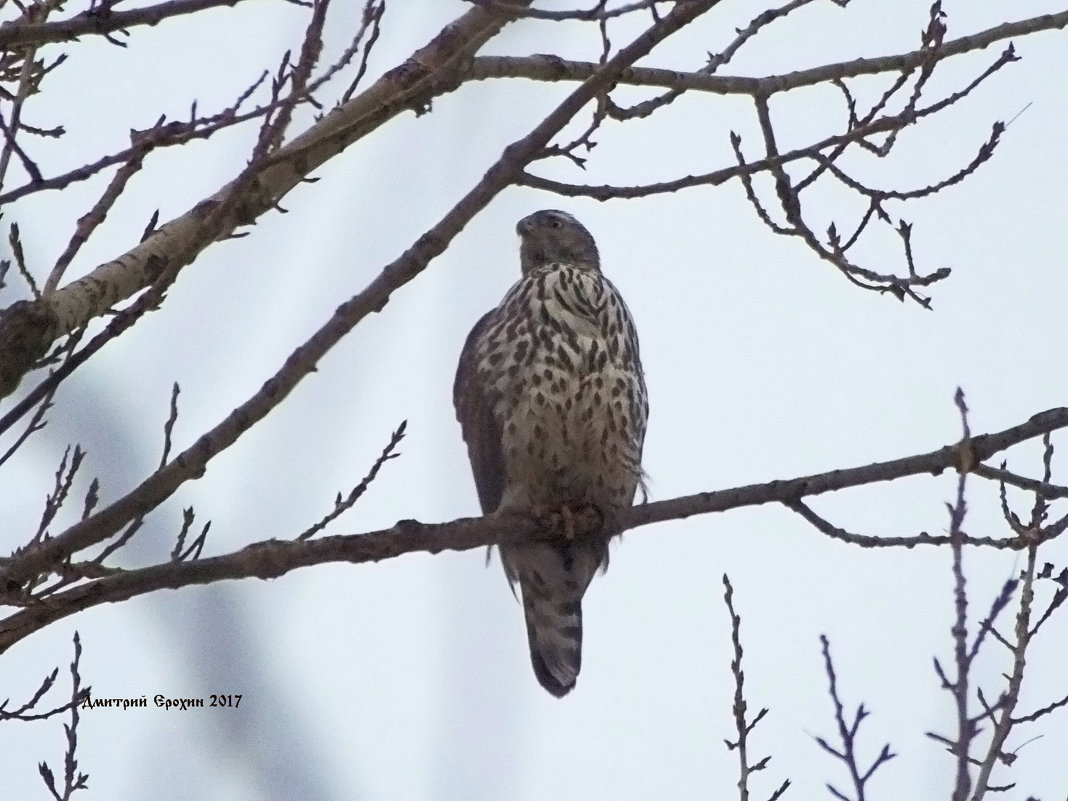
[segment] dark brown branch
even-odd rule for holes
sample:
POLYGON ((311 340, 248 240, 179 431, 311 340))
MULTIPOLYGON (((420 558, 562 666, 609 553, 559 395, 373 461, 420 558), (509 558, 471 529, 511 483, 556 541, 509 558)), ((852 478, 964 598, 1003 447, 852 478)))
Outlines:
POLYGON ((67 744, 64 760, 62 795, 56 786, 54 774, 46 763, 42 761, 38 766, 39 772, 48 790, 56 801, 69 801, 75 791, 87 788, 89 775, 78 771, 78 763, 76 756, 78 742, 77 733, 79 722, 79 705, 90 697, 90 688, 81 686, 80 661, 82 651, 79 634, 74 632, 74 658, 70 666, 72 682, 71 699, 68 705, 70 716, 70 724, 64 724, 67 744))
POLYGON ((1027 550, 1027 563, 1022 573, 1020 605, 1017 614, 1015 640, 1012 648, 1013 666, 1003 698, 989 744, 976 781, 976 792, 981 792, 989 788, 990 776, 996 764, 1003 754, 1003 747, 1014 726, 1013 714, 1019 701, 1024 675, 1026 656, 1031 637, 1030 621, 1034 599, 1033 583, 1036 573, 1037 546, 1031 545, 1027 550))
POLYGON ((816 159, 815 155, 828 148, 837 148, 845 144, 856 143, 873 134, 890 131, 946 108, 946 102, 940 102, 915 113, 914 118, 906 119, 898 115, 878 118, 870 123, 826 138, 818 142, 786 152, 777 157, 750 161, 702 174, 689 175, 673 180, 644 185, 630 186, 606 185, 578 185, 548 179, 528 173, 522 175, 523 185, 570 197, 589 197, 602 201, 617 198, 636 198, 669 193, 698 186, 717 186, 733 179, 775 169, 791 162, 807 159, 816 159))
MULTIPOLYGON (((720 0, 697 0, 675 6, 670 13, 619 51, 600 72, 579 87, 525 137, 508 146, 483 177, 436 225, 419 237, 407 251, 384 269, 365 289, 338 307, 334 314, 310 339, 296 349, 263 387, 177 457, 123 497, 68 530, 15 556, 4 573, 18 584, 55 561, 104 540, 116 533, 122 526, 154 509, 187 481, 199 477, 211 459, 237 441, 239 437, 281 403, 305 376, 314 371, 317 362, 367 315, 381 310, 395 291, 421 273, 433 258, 441 254, 455 235, 504 188, 513 184, 521 171, 584 106, 614 82, 620 70, 647 54, 652 48, 717 4, 720 0)), ((174 257, 172 270, 187 262, 182 253, 174 257)), ((227 196, 232 202, 242 195, 236 191, 227 196)), ((224 218, 223 209, 209 215, 224 218)))
POLYGON ((7 23, 0 26, 0 48, 9 49, 20 46, 30 46, 48 43, 69 41, 84 35, 105 35, 142 25, 153 26, 166 19, 222 6, 234 6, 243 0, 169 0, 156 5, 122 11, 109 10, 105 15, 89 10, 66 20, 38 23, 7 23))
MULTIPOLYGON (((764 707, 750 720, 747 716, 748 708, 744 690, 743 650, 740 631, 741 618, 734 608, 733 599, 734 590, 728 577, 725 573, 722 579, 725 590, 724 598, 731 621, 731 638, 733 649, 733 658, 731 662, 731 671, 734 681, 735 691, 732 709, 737 739, 733 741, 724 740, 728 750, 737 750, 739 763, 739 801, 749 801, 750 797, 749 780, 754 772, 766 769, 772 757, 766 756, 753 763, 749 761, 749 736, 757 725, 768 713, 768 708, 764 707)), ((768 801, 774 801, 782 795, 791 784, 790 779, 785 779, 770 797, 768 801)))
POLYGON ((834 714, 840 746, 833 746, 824 738, 815 735, 816 741, 823 749, 845 765, 849 773, 855 795, 852 799, 830 784, 826 785, 831 794, 840 801, 865 801, 866 784, 880 767, 897 756, 891 751, 889 743, 883 745, 879 753, 864 771, 858 763, 857 740, 860 726, 870 713, 862 703, 858 705, 856 713, 848 719, 837 687, 837 677, 830 651, 829 640, 826 635, 821 635, 820 639, 825 671, 829 685, 828 692, 834 707, 834 714))
POLYGON ((0 133, 4 134, 5 142, 4 154, 0 159, 0 178, 4 177, 6 173, 8 154, 13 153, 17 156, 23 168, 30 177, 31 181, 41 181, 43 177, 38 166, 29 156, 17 141, 16 134, 21 128, 16 117, 10 126, 0 117, 0 133))
POLYGON ((950 186, 958 184, 975 172, 980 166, 992 157, 1005 127, 1003 123, 995 122, 987 141, 981 145, 975 157, 966 165, 950 176, 935 183, 911 190, 879 189, 868 187, 850 176, 830 160, 817 152, 812 157, 843 184, 852 190, 877 202, 888 199, 907 200, 920 198, 936 194, 950 186))
MULTIPOLYGON (((793 0, 785 5, 777 8, 767 9, 753 18, 748 26, 737 29, 735 38, 725 47, 716 54, 710 54, 707 62, 704 67, 692 73, 684 73, 682 83, 690 76, 711 76, 731 60, 744 45, 751 41, 766 27, 777 20, 783 18, 813 0, 793 0)), ((638 103, 628 108, 621 108, 613 103, 609 104, 609 115, 615 120, 624 120, 647 117, 678 99, 689 88, 682 85, 674 85, 668 91, 650 99, 638 103)), ((663 73, 668 71, 654 70, 652 72, 663 73)))
POLYGON ((240 109, 267 76, 265 72, 245 90, 231 106, 217 113, 202 117, 195 116, 184 122, 175 120, 168 122, 165 117, 160 117, 151 128, 132 132, 133 145, 121 151, 107 155, 61 174, 45 178, 39 175, 26 183, 0 195, 0 204, 6 204, 34 193, 65 188, 71 184, 87 180, 108 167, 129 162, 139 153, 143 154, 152 149, 181 145, 193 140, 209 138, 220 130, 259 118, 271 113, 281 102, 288 102, 288 98, 256 107, 246 112, 239 113, 240 109))
POLYGON ((1003 465, 1000 469, 977 463, 971 471, 980 477, 1012 485, 1036 494, 1041 497, 1050 499, 1059 498, 1068 498, 1068 487, 1060 486, 1018 475, 1005 469, 1003 465))
POLYGON ((1068 706, 1068 694, 1060 699, 1041 708, 1032 713, 1012 719, 1014 724, 1033 722, 1061 708, 1068 706))
MULTIPOLYGON (((834 525, 811 509, 808 505, 799 500, 784 501, 783 505, 795 512, 819 531, 830 538, 867 548, 900 547, 911 548, 919 544, 940 546, 950 544, 950 537, 945 535, 932 535, 925 532, 910 536, 876 536, 854 533, 834 525)), ((967 537, 966 544, 1006 549, 1016 547, 1014 539, 998 539, 990 537, 967 537)))
MULTIPOLYGON (((348 102, 360 84, 367 71, 369 57, 379 38, 381 26, 381 21, 385 11, 385 0, 366 0, 361 27, 354 38, 350 48, 354 57, 356 49, 362 49, 360 62, 355 75, 348 88, 341 96, 341 103, 348 102), (369 34, 364 43, 364 36, 369 30, 369 34)), ((343 56, 337 63, 347 62, 343 56)))
POLYGON ((324 529, 334 520, 353 506, 366 491, 386 462, 399 456, 396 449, 405 435, 407 422, 405 419, 392 434, 390 439, 364 478, 344 498, 338 493, 332 510, 294 539, 300 541, 307 540, 324 529))
MULTIPOLYGON (((133 308, 159 285, 159 269, 180 270, 214 241, 231 235, 237 227, 250 224, 276 206, 281 198, 319 166, 373 129, 406 110, 423 108, 430 98, 459 87, 459 70, 464 60, 501 29, 507 20, 475 10, 454 22, 397 68, 392 69, 352 101, 334 110, 265 161, 251 181, 248 170, 182 215, 159 227, 138 246, 59 290, 50 302, 19 301, 0 312, 0 394, 10 394, 57 338, 108 312, 117 303, 142 291, 133 308), (223 218, 218 209, 230 210, 223 218)), ((21 415, 33 407, 20 402, 16 407, 21 415)), ((0 427, 11 423, 14 410, 0 422, 0 427)), ((287 96, 269 109, 293 101, 287 96)), ((76 366, 74 359, 65 368, 76 366)))
MULTIPOLYGON (((905 72, 918 68, 932 57, 932 50, 920 49, 908 53, 876 58, 864 58, 759 78, 739 76, 720 76, 645 67, 632 67, 622 71, 618 83, 622 85, 643 86, 707 92, 715 94, 773 94, 831 81, 890 72, 905 72)), ((568 60, 549 55, 536 55, 527 57, 483 56, 473 59, 467 72, 469 79, 521 78, 546 81, 585 80, 599 69, 597 63, 568 60)), ((1068 27, 1068 11, 1002 24, 975 34, 954 39, 942 45, 935 53, 939 60, 985 48, 994 43, 1043 31, 1068 27)))
MULTIPOLYGON (((952 505, 947 504, 950 515, 949 535, 952 552, 952 564, 954 611, 954 620, 951 632, 954 648, 955 680, 947 685, 953 697, 957 720, 957 738, 955 743, 956 769, 955 787, 952 796, 953 801, 965 801, 971 786, 971 777, 969 772, 970 748, 977 731, 976 723, 969 718, 968 709, 971 664, 968 649, 967 614, 968 598, 963 563, 964 530, 963 523, 966 513, 965 490, 968 471, 977 460, 971 448, 971 437, 963 393, 958 389, 955 397, 961 417, 963 433, 960 445, 961 467, 958 477, 956 499, 952 505)), ((938 670, 944 684, 947 684, 944 671, 938 670)))
POLYGON ((653 7, 658 3, 665 3, 667 0, 639 0, 611 9, 604 8, 604 3, 600 2, 593 9, 579 9, 557 10, 533 9, 516 3, 503 0, 464 0, 475 6, 512 15, 518 18, 526 18, 550 21, 602 21, 653 7))
MULTIPOLYGON (((492 515, 480 518, 464 518, 445 523, 425 524, 407 519, 388 529, 358 535, 330 536, 303 542, 274 540, 256 543, 234 553, 187 562, 170 562, 136 570, 120 571, 50 596, 47 603, 33 603, 0 623, 0 653, 43 626, 92 606, 120 601, 157 590, 254 577, 274 578, 303 567, 332 562, 367 563, 418 552, 464 551, 493 544, 522 542, 543 535, 534 519, 492 515)), ((773 502, 784 503, 807 496, 925 473, 937 474, 962 464, 960 445, 950 445, 931 452, 866 466, 700 494, 636 506, 619 515, 621 531, 658 522, 773 502)), ((1068 407, 1038 413, 1027 422, 999 432, 971 437, 969 454, 984 459, 1013 445, 1068 426, 1068 407)), ((13 591, 20 585, 18 572, 37 562, 16 557, 0 561, 0 591, 13 591)), ((1021 548, 1027 545, 1011 538, 996 547, 1021 548)), ((917 538, 907 545, 934 544, 935 538, 917 538)), ((32 552, 36 558, 54 540, 50 540, 32 552)))
MULTIPOLYGON (((928 473, 937 475, 947 469, 955 469, 959 464, 959 446, 954 444, 927 453, 850 469, 838 470, 806 477, 747 486, 635 506, 628 515, 631 527, 745 506, 776 502, 780 503, 860 485, 893 480, 907 476, 928 473)), ((977 459, 985 459, 1018 443, 1038 437, 1044 433, 1068 426, 1068 408, 1061 407, 1036 414, 1023 424, 1000 432, 976 436, 971 439, 971 450, 977 459)), ((908 544, 927 544, 924 538, 916 538, 908 544)), ((1024 547, 1007 544, 1003 547, 1024 547)))

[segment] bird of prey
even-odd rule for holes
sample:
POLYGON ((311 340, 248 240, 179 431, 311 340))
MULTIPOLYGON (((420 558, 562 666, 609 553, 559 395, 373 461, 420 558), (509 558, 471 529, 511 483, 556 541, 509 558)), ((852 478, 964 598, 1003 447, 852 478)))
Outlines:
POLYGON ((520 587, 534 672, 541 686, 559 698, 573 689, 580 669, 582 627, 581 600, 597 568, 606 568, 615 512, 630 506, 643 479, 641 457, 649 410, 635 326, 621 295, 601 271, 598 251, 591 233, 571 215, 558 210, 542 210, 519 221, 521 277, 496 307, 479 319, 464 344, 454 384, 454 404, 467 446, 482 511, 525 514, 539 521, 558 520, 557 533, 522 544, 500 546, 507 579, 520 587), (593 533, 575 531, 575 514, 591 512, 601 524, 593 533))

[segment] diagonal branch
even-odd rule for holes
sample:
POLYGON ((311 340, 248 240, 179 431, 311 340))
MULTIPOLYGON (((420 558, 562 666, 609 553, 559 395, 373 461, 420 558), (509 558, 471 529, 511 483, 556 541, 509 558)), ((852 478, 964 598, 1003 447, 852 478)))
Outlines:
POLYGON ((140 25, 154 26, 166 19, 194 13, 215 7, 226 6, 233 7, 244 0, 168 0, 155 5, 123 11, 108 10, 105 14, 91 9, 69 19, 50 22, 10 22, 0 25, 0 47, 9 49, 21 46, 34 46, 47 43, 70 41, 84 35, 106 35, 140 25))
MULTIPOLYGON (((336 535, 306 541, 272 540, 256 543, 226 555, 179 562, 170 562, 134 570, 112 569, 108 574, 50 596, 45 603, 32 599, 26 607, 0 622, 0 652, 48 624, 99 604, 117 602, 162 589, 249 578, 272 579, 302 567, 333 562, 361 563, 376 562, 410 553, 469 550, 491 544, 519 543, 544 534, 533 519, 508 515, 491 515, 479 518, 463 518, 446 523, 426 524, 406 519, 387 529, 356 535, 336 535)), ((935 474, 960 466, 962 457, 959 443, 925 453, 860 467, 694 495, 632 507, 619 515, 621 530, 692 516, 773 502, 783 503, 812 495, 927 473, 935 474)), ((969 452, 976 458, 987 458, 1016 444, 1068 426, 1068 408, 1056 408, 1033 416, 1027 422, 998 432, 970 437, 969 452)), ((0 573, 0 590, 10 589, 18 571, 35 566, 51 540, 33 551, 31 560, 0 560, 7 569, 0 573)), ((919 537, 905 545, 942 544, 949 538, 919 537)), ((1008 538, 995 547, 1026 548, 1028 543, 1008 538)))
POLYGON ((252 224, 318 167, 405 110, 423 110, 432 97, 455 89, 460 83, 463 63, 508 22, 503 16, 475 8, 444 29, 432 41, 348 103, 343 104, 263 162, 252 179, 232 182, 181 216, 159 227, 131 250, 39 301, 19 301, 0 313, 0 396, 9 395, 56 339, 67 334, 153 284, 164 269, 178 270, 192 262, 212 242, 230 236, 239 226, 252 224), (216 208, 230 205, 226 218, 206 227, 205 220, 216 208))
POLYGON ((587 103, 611 86, 622 69, 650 52, 655 46, 717 4, 721 0, 696 0, 678 5, 607 62, 603 70, 576 89, 528 135, 507 147, 481 180, 439 222, 419 237, 405 253, 382 269, 381 273, 362 291, 340 305, 330 319, 302 345, 297 348, 262 388, 162 469, 158 470, 126 495, 61 534, 27 548, 13 557, 4 572, 8 581, 18 584, 62 558, 109 538, 128 522, 143 516, 163 502, 185 482, 201 476, 209 462, 283 401, 304 377, 315 370, 317 362, 367 315, 382 310, 394 292, 420 274, 433 258, 441 254, 461 229, 502 190, 513 183, 522 170, 587 103))

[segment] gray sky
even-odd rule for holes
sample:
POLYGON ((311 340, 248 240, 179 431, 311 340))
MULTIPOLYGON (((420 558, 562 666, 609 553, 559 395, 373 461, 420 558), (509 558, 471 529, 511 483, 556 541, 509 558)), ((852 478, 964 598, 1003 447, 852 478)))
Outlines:
MULTIPOLYGON (((790 777, 793 799, 826 797, 825 781, 847 790, 846 774, 811 738, 836 734, 817 637, 830 636, 844 700, 871 710, 859 742, 867 760, 888 740, 899 756, 872 779, 872 796, 948 798, 953 759, 923 733, 952 731, 954 709, 932 670, 932 656, 950 662, 952 600, 948 550, 864 550, 828 539, 782 508, 756 508, 659 525, 626 534, 586 596, 583 670, 574 693, 558 701, 540 689, 530 669, 522 615, 495 560, 487 570, 482 553, 407 556, 378 565, 315 567, 278 579, 165 592, 65 619, 6 653, 1 695, 21 702, 54 665, 66 670, 75 628, 84 641, 83 674, 97 697, 244 695, 239 710, 94 710, 83 714, 78 755, 94 797, 122 799, 686 799, 734 797, 738 766, 722 741, 733 737, 731 653, 721 574, 730 574, 742 616, 749 708, 770 707, 750 746, 773 761, 750 785, 761 798, 790 777)), ((604 205, 515 188, 499 196, 423 274, 339 344, 281 407, 150 519, 127 559, 165 559, 186 505, 213 522, 206 552, 223 553, 260 539, 294 537, 360 479, 403 418, 410 425, 401 453, 331 533, 374 531, 405 517, 437 522, 477 513, 477 500, 451 403, 452 374, 467 330, 519 276, 515 220, 538 208, 564 207, 587 225, 638 324, 652 407, 645 456, 654 500, 931 451, 960 437, 954 389, 965 389, 974 433, 1002 429, 1066 401, 1060 346, 1068 337, 1064 303, 1067 49, 1061 32, 1017 41, 1020 57, 953 110, 904 133, 893 158, 850 162, 872 184, 906 189, 933 183, 968 163, 996 120, 1013 121, 996 156, 963 185, 889 212, 915 223, 913 242, 921 269, 952 267, 952 277, 933 288, 933 312, 858 289, 796 242, 772 236, 755 217, 739 184, 604 205)), ((432 115, 403 114, 321 170, 243 238, 213 247, 184 272, 163 306, 65 383, 48 429, 33 439, 0 488, 11 548, 35 525, 63 446, 77 440, 89 451, 85 475, 99 475, 105 500, 123 494, 158 461, 171 381, 182 385, 175 445, 182 448, 255 390, 308 335, 471 188, 506 145, 534 126, 571 86, 499 81, 468 86, 435 102, 432 115)), ((220 108, 301 36, 303 11, 280 3, 247 4, 135 32, 126 51, 97 40, 77 47, 29 107, 34 125, 66 124, 68 138, 41 146, 41 164, 51 173, 115 148, 162 112, 181 118, 195 97, 202 110, 220 108)), ((730 165, 729 130, 755 155, 759 133, 747 102, 694 94, 648 121, 605 126, 585 174, 562 162, 536 165, 538 174, 581 183, 643 183, 730 165)), ((820 2, 764 33, 722 72, 754 76, 915 49, 929 3, 855 0, 848 11, 820 2)), ((156 207, 167 221, 217 189, 245 163, 251 128, 156 156, 72 267, 70 279, 129 249, 156 207)), ((917 478, 813 499, 811 506, 850 531, 883 536, 943 531, 955 476, 917 478)), ((62 770, 63 734, 58 722, 0 727, 0 786, 10 798, 44 798, 36 762, 62 770)), ((14 206, 32 264, 49 266, 104 183, 96 181, 14 206)), ((1055 717, 1009 740, 1017 754, 1014 797, 1063 798, 1066 721, 1055 717)), ((393 66, 464 9, 462 2, 391 4, 369 78, 393 66)), ((763 5, 734 0, 652 56, 647 64, 696 69, 763 5)), ((783 150, 839 129, 845 112, 830 90, 800 91, 772 104, 783 150)), ((597 57, 593 30, 526 22, 509 27, 489 52, 597 57)), ((1022 713, 1064 696, 1064 622, 1055 619, 1032 653, 1022 713)), ((1022 562, 1014 553, 967 553, 973 621, 1022 562)), ((1006 3, 945 2, 951 39, 1003 20, 1006 3)), ((1002 535, 996 487, 973 479, 969 489, 969 533, 1002 535)), ((940 66, 931 89, 951 92, 982 71, 1003 45, 940 66)), ((840 191, 811 197, 817 228, 854 221, 859 207, 840 191)), ((867 267, 900 270, 895 238, 881 233, 863 253, 867 267)), ((1007 654, 991 646, 974 674, 995 694, 1007 654)), ((1013 469, 1038 476, 1041 451, 1032 445, 1009 453, 1013 469)), ((1013 5, 1014 19, 1064 9, 1036 0, 1013 5)), ((866 100, 887 85, 883 77, 854 84, 866 100)), ((1065 565, 1065 543, 1046 546, 1042 559, 1065 565)), ((335 52, 352 21, 335 20, 335 52)))

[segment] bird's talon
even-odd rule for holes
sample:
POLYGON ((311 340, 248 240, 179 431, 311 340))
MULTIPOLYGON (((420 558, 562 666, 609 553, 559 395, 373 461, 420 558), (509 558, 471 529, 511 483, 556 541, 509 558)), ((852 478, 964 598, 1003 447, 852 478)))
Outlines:
POLYGON ((575 514, 567 504, 561 506, 559 512, 561 520, 561 531, 564 538, 570 542, 575 539, 576 529, 575 514))
POLYGON ((587 504, 580 508, 580 514, 587 522, 587 526, 591 532, 600 532, 604 530, 608 522, 605 513, 596 504, 587 504))

